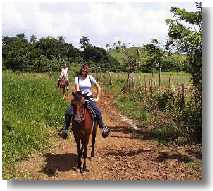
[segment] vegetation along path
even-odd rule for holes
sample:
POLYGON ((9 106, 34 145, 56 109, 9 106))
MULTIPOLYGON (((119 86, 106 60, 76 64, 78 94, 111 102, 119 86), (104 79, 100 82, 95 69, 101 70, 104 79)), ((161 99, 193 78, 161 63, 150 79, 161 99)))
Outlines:
POLYGON ((49 180, 131 180, 201 180, 201 156, 196 152, 196 148, 187 146, 182 147, 161 145, 156 141, 148 137, 142 139, 130 126, 132 125, 128 121, 123 119, 116 107, 112 105, 112 95, 103 95, 99 104, 103 112, 104 119, 112 131, 110 136, 106 139, 102 138, 99 129, 97 133, 95 157, 93 158, 90 157, 91 141, 89 145, 88 157, 88 165, 89 171, 82 174, 76 169, 77 164, 76 145, 72 134, 72 132, 67 140, 63 140, 57 136, 57 132, 53 131, 51 139, 54 139, 54 144, 48 152, 39 154, 33 154, 28 160, 20 162, 16 167, 16 170, 20 172, 20 179, 49 180))

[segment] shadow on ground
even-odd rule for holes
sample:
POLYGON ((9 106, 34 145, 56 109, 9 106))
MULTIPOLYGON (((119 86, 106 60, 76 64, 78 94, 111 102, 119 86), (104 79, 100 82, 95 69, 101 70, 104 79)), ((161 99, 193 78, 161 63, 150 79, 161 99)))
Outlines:
POLYGON ((44 155, 46 159, 46 164, 41 171, 49 176, 55 176, 57 171, 68 171, 72 169, 72 170, 76 170, 77 164, 77 155, 72 153, 62 154, 56 154, 48 153, 44 155))
POLYGON ((121 150, 112 150, 105 153, 104 155, 107 156, 111 155, 112 156, 118 156, 122 157, 126 156, 131 157, 137 155, 141 153, 147 152, 147 151, 143 149, 133 150, 128 150, 130 151, 119 149, 121 150))
POLYGON ((137 130, 131 127, 127 126, 109 126, 109 127, 111 130, 111 137, 124 138, 126 138, 123 136, 118 135, 120 136, 116 135, 118 134, 114 134, 112 133, 116 132, 114 133, 119 132, 126 134, 131 134, 131 137, 126 137, 127 138, 136 138, 145 140, 149 140, 156 139, 156 133, 151 131, 145 130, 141 127, 137 127, 139 128, 137 130))
MULTIPOLYGON (((109 126, 110 130, 111 128, 111 133, 110 137, 121 138, 136 139, 149 140, 153 140, 157 138, 157 134, 156 133, 140 127, 136 130, 131 127, 125 126, 109 126), (119 134, 119 132, 123 133, 124 134, 119 134)), ((188 154, 174 153, 160 153, 158 157, 157 156, 156 161, 161 162, 171 159, 175 159, 179 161, 179 162, 183 162, 186 163, 191 162, 195 159, 197 159, 201 160, 202 158, 202 153, 201 151, 191 150, 190 149, 186 150, 186 152, 188 154)), ((117 156, 115 155, 124 156, 133 156, 139 154, 143 152, 147 152, 146 150, 140 149, 136 151, 128 151, 130 152, 122 151, 110 151, 105 155, 112 155, 117 156)))
POLYGON ((170 153, 166 152, 168 153, 163 153, 158 156, 156 160, 156 161, 161 162, 171 159, 175 159, 179 161, 179 162, 183 162, 186 163, 191 162, 193 161, 190 156, 179 153, 170 153))

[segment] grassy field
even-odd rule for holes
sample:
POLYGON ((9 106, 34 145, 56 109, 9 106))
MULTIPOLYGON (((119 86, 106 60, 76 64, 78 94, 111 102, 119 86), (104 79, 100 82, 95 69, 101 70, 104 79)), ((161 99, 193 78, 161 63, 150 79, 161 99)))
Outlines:
POLYGON ((18 73, 7 72, 3 72, 3 121, 2 119, 3 128, 3 178, 6 179, 12 178, 15 174, 13 168, 16 162, 26 157, 31 153, 35 151, 39 151, 45 149, 50 144, 49 137, 51 128, 58 128, 62 126, 63 122, 63 116, 66 106, 66 104, 56 88, 55 81, 49 79, 47 74, 18 73))
MULTIPOLYGON (((169 82, 170 84, 170 86, 174 86, 175 87, 184 83, 186 85, 192 84, 191 83, 191 76, 189 73, 181 72, 161 72, 160 78, 162 87, 169 87, 169 82)), ((147 87, 151 80, 153 85, 158 86, 159 82, 159 73, 135 73, 131 75, 134 77, 135 85, 138 86, 143 86, 145 81, 146 82, 147 87)), ((114 84, 121 82, 125 82, 127 78, 127 73, 111 73, 111 79, 114 84)), ((100 82, 105 84, 109 83, 109 78, 110 80, 109 73, 107 73, 99 74, 99 73, 95 75, 99 80, 100 82)))
MULTIPOLYGON (((183 72, 162 72, 161 75, 161 88, 176 88, 182 84, 186 86, 191 85, 192 83, 191 78, 191 74, 183 72)), ((119 93, 122 88, 124 85, 127 79, 127 73, 111 73, 111 80, 112 84, 110 85, 109 85, 110 80, 109 73, 102 73, 104 74, 96 73, 98 74, 94 74, 97 79, 100 83, 113 90, 114 92, 119 93)), ((134 77, 135 88, 136 90, 141 88, 142 86, 143 88, 146 83, 146 87, 149 87, 152 82, 152 86, 158 88, 159 86, 159 74, 157 73, 151 74, 153 73, 135 73, 131 75, 134 77)))

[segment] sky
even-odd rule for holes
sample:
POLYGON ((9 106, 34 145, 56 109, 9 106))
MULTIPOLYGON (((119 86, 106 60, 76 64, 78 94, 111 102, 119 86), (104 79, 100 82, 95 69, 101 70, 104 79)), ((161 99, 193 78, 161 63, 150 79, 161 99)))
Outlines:
POLYGON ((22 2, 4 1, 2 5, 2 36, 14 36, 19 33, 25 33, 28 39, 29 39, 32 34, 36 35, 38 39, 48 36, 56 37, 63 36, 66 42, 71 43, 76 47, 80 46, 79 41, 82 36, 87 36, 92 44, 103 48, 107 43, 111 45, 115 42, 120 41, 130 45, 139 46, 150 42, 153 38, 157 38, 162 44, 167 40, 168 27, 165 22, 165 19, 171 18, 170 8, 173 6, 184 8, 188 10, 194 10, 195 8, 193 1, 178 3, 174 1, 160 2, 123 2, 125 3, 115 1, 110 3, 98 2, 46 2, 22 2))

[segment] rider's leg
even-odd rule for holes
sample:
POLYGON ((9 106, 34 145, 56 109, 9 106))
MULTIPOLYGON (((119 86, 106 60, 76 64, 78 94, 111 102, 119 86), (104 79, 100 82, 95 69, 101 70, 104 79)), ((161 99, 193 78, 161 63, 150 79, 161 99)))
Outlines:
POLYGON ((65 112, 64 126, 61 130, 61 135, 64 139, 65 138, 68 136, 68 131, 71 121, 73 114, 73 106, 71 105, 70 104, 65 112))
POLYGON ((99 108, 97 107, 96 102, 90 100, 88 103, 91 108, 92 106, 92 108, 94 111, 96 115, 97 121, 99 125, 99 127, 100 127, 102 131, 102 135, 104 138, 108 136, 110 132, 110 130, 103 122, 102 114, 99 108))

